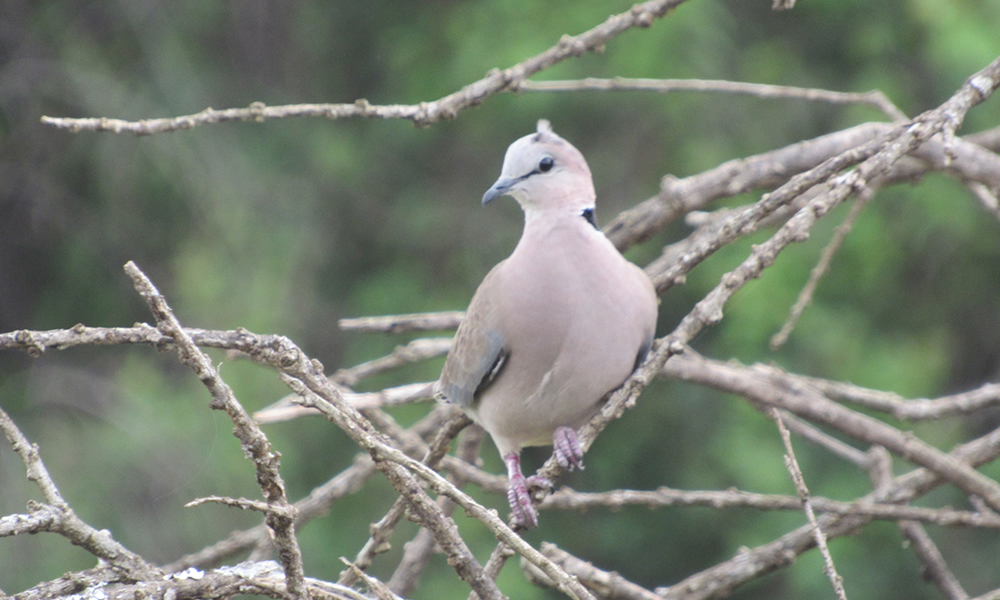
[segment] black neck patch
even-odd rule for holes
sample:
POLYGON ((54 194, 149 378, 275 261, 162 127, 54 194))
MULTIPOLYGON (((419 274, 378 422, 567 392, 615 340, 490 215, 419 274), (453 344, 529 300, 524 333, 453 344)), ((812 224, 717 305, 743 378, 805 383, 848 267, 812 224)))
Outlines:
POLYGON ((598 229, 595 217, 593 208, 587 208, 582 211, 581 216, 596 229, 598 229))

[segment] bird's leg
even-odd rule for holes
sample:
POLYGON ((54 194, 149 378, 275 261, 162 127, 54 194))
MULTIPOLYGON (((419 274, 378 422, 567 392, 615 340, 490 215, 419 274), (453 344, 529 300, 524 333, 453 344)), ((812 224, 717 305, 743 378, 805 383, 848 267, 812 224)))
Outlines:
POLYGON ((537 513, 531 502, 527 481, 521 471, 519 455, 512 451, 503 457, 508 471, 509 485, 507 494, 515 521, 527 528, 538 527, 538 518, 537 513))
POLYGON ((554 455, 558 463, 566 470, 572 470, 575 468, 583 469, 583 451, 581 447, 575 430, 571 427, 563 426, 556 429, 553 434, 553 445, 554 455))

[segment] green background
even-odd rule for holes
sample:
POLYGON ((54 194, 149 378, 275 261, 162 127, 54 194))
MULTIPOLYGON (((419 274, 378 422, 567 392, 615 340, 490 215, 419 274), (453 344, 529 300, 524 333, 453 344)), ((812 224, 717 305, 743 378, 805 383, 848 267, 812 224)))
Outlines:
MULTIPOLYGON (((379 356, 409 338, 339 332, 338 318, 464 308, 483 274, 510 251, 520 234, 521 212, 508 198, 483 210, 477 200, 498 175, 506 146, 545 117, 586 155, 596 179, 599 222, 657 193, 660 177, 692 175, 731 160, 884 116, 869 108, 694 93, 500 94, 450 120, 419 130, 406 121, 297 119, 216 125, 150 137, 56 131, 39 123, 40 115, 142 119, 195 113, 201 109, 308 102, 418 103, 447 95, 497 67, 509 67, 628 8, 630 4, 589 0, 527 1, 52 2, 1 0, 0 5, 0 331, 127 325, 151 318, 121 268, 133 259, 164 292, 185 326, 285 334, 332 370, 379 356)), ((846 207, 841 207, 729 303, 723 323, 696 339, 695 348, 713 358, 774 362, 795 371, 926 398, 971 388, 996 378, 1000 356, 1000 224, 954 179, 932 174, 917 184, 884 189, 864 212, 786 348, 773 353, 768 346, 846 207)), ((19 352, 0 353, 0 404, 40 448, 51 474, 82 518, 155 563, 165 563, 257 522, 255 515, 213 505, 184 510, 184 502, 207 495, 259 497, 251 464, 244 459, 225 414, 208 410, 208 392, 174 356, 143 347, 78 347, 32 359, 19 352)), ((609 43, 603 53, 569 60, 538 78, 627 77, 723 79, 854 91, 881 89, 909 116, 939 105, 970 75, 1000 54, 1000 2, 804 0, 791 12, 771 13, 768 1, 689 1, 650 29, 629 31, 609 43)), ((562 481, 582 491, 670 487, 793 493, 774 424, 736 398, 674 382, 656 382, 633 410, 603 433, 587 456, 587 469, 562 481)), ((544 515, 530 542, 546 540, 647 587, 670 584, 803 524, 802 513, 639 508, 544 515)), ((893 525, 879 522, 830 546, 851 598, 938 598, 893 525)), ((336 579, 342 556, 353 557, 395 496, 378 476, 301 532, 308 576, 336 579)), ((357 450, 342 432, 318 418, 268 426, 293 501, 349 465, 357 450)), ((91 556, 52 534, 0 539, 0 588, 9 594, 95 563, 91 556)), ((1000 538, 992 531, 928 528, 971 595, 1000 586, 1000 538)), ((663 298, 659 327, 664 335, 766 232, 720 251, 663 298)), ((818 554, 811 551, 791 567, 737 591, 738 598, 832 597, 818 554)), ((870 490, 866 475, 799 441, 798 456, 813 493, 847 501, 870 490)), ((255 411, 288 392, 272 372, 211 353, 243 404, 255 411)), ((38 498, 18 457, 5 444, 0 447, 0 515, 24 512, 27 499, 38 498)), ((1000 424, 995 408, 970 419, 901 426, 946 449, 1000 424)), ((437 555, 414 598, 464 598, 468 590, 437 555)), ((363 389, 434 379, 440 359, 366 382, 363 389)), ((689 231, 677 223, 627 254, 642 265, 689 231)), ((525 583, 514 561, 501 574, 501 588, 513 598, 557 598, 525 583)), ((970 112, 961 134, 998 126, 1000 107, 996 99, 970 112)), ((405 523, 372 573, 387 578, 415 525, 405 523)), ((460 516, 460 528, 482 562, 494 544, 487 530, 460 516)), ((942 488, 925 503, 966 507, 963 496, 942 488)), ((393 411, 401 422, 412 422, 428 409, 418 406, 393 411)), ((485 468, 501 474, 502 464, 487 441, 485 468)), ((544 461, 548 449, 528 453, 528 466, 544 461)), ((472 492, 502 510, 504 500, 472 492)), ((725 203, 753 202, 752 194, 725 203)))

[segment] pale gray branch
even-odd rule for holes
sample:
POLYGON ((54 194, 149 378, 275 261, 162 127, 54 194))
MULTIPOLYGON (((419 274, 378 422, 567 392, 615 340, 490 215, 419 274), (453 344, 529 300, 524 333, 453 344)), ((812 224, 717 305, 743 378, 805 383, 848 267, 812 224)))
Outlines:
POLYGON ((786 452, 785 461, 803 508, 813 532, 814 538, 824 560, 824 571, 830 581, 839 600, 848 600, 843 585, 843 579, 838 573, 829 550, 826 537, 816 518, 811 499, 810 493, 806 485, 792 445, 790 433, 784 424, 780 411, 773 408, 769 411, 771 417, 777 424, 786 452))
POLYGON ((659 79, 615 77, 610 79, 592 78, 565 81, 523 81, 517 84, 516 91, 539 92, 618 91, 652 91, 661 93, 690 91, 745 95, 768 99, 794 99, 841 104, 863 104, 878 109, 892 120, 905 120, 907 116, 878 89, 861 93, 841 92, 821 89, 716 80, 684 79, 659 79))
POLYGON ((493 69, 485 77, 435 101, 409 105, 373 105, 363 98, 349 104, 305 104, 270 107, 261 102, 254 102, 249 107, 218 110, 208 108, 196 114, 171 118, 149 119, 134 122, 111 118, 59 118, 43 116, 42 123, 71 132, 94 131, 143 135, 190 129, 199 125, 233 121, 260 122, 274 119, 294 117, 318 117, 330 119, 363 118, 406 119, 419 126, 426 126, 442 120, 455 119, 461 110, 479 104, 496 93, 511 89, 525 79, 567 59, 603 49, 605 44, 621 33, 635 27, 648 27, 685 0, 649 0, 609 18, 601 24, 576 36, 564 35, 556 45, 507 69, 493 69))
MULTIPOLYGON (((797 496, 762 494, 733 489, 716 491, 689 491, 662 487, 652 491, 632 490, 617 490, 594 493, 584 493, 565 488, 554 491, 539 507, 543 509, 586 510, 614 510, 628 506, 637 506, 651 509, 698 506, 721 510, 744 508, 766 511, 782 510, 793 511, 802 510, 801 500, 797 496)), ((936 509, 903 505, 847 502, 811 496, 812 507, 818 512, 849 516, 854 515, 868 517, 872 519, 895 521, 907 520, 952 527, 980 527, 994 529, 1000 528, 1000 517, 991 512, 960 511, 947 508, 936 509)))

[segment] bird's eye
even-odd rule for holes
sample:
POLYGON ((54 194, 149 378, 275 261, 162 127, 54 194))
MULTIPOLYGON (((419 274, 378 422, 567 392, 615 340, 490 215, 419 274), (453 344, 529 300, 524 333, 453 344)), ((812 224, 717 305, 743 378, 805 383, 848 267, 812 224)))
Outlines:
POLYGON ((546 156, 540 160, 538 168, 542 172, 547 172, 551 170, 554 165, 554 159, 551 157, 546 156))

